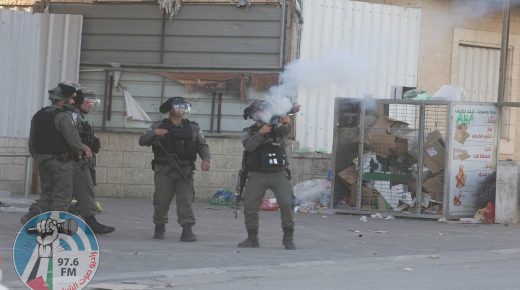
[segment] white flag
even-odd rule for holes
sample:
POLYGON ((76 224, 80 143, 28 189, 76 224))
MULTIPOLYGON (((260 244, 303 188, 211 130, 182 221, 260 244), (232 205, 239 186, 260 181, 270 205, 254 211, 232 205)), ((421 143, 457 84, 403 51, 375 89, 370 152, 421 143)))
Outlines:
POLYGON ((148 127, 152 121, 152 120, 148 115, 142 108, 128 91, 125 87, 124 92, 126 113, 124 121, 124 127, 138 127, 136 128, 148 127))

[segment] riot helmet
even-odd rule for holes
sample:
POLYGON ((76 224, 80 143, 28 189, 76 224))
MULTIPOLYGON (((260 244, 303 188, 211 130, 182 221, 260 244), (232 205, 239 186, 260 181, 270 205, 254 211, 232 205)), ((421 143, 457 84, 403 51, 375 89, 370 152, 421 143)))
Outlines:
POLYGON ((69 98, 74 97, 76 93, 81 87, 81 85, 75 82, 69 81, 63 81, 58 84, 59 89, 60 87, 61 89, 62 98, 69 98))
POLYGON ((188 102, 182 97, 177 96, 168 99, 162 104, 161 104, 159 109, 161 113, 166 113, 170 112, 170 114, 185 117, 189 115, 191 111, 191 104, 188 102))
POLYGON ((270 122, 273 115, 273 103, 266 99, 260 99, 256 100, 243 110, 243 119, 251 119, 257 121, 268 123, 270 122))
POLYGON ((75 105, 85 114, 89 112, 96 111, 100 106, 100 100, 97 96, 94 91, 93 91, 89 88, 85 87, 81 87, 76 93, 74 97, 75 105))

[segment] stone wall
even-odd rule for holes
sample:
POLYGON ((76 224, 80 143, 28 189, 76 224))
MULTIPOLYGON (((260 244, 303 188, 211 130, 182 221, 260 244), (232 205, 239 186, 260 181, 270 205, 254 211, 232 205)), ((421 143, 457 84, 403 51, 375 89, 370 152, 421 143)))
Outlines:
POLYGON ((27 139, 15 138, 0 138, 0 190, 22 194, 24 190, 25 171, 26 157, 11 157, 1 156, 1 155, 12 154, 19 154, 28 153, 27 139))
MULTIPOLYGON (((100 197, 126 197, 151 198, 154 192, 153 175, 150 164, 153 154, 150 147, 143 147, 138 144, 139 134, 121 133, 97 133, 101 141, 102 148, 97 157, 98 165, 96 169, 96 176, 97 180, 96 193, 100 197)), ((196 170, 195 175, 196 200, 209 200, 216 191, 223 189, 234 190, 238 171, 241 165, 242 153, 242 145, 238 136, 215 136, 206 136, 212 156, 211 170, 207 172, 196 170)), ((331 156, 327 154, 309 153, 303 154, 291 153, 289 162, 293 177, 292 183, 314 178, 320 178, 326 176, 331 156)), ((0 190, 22 193, 24 176, 24 158, 0 158, 0 190)), ((27 152, 27 140, 4 138, 0 152, 27 152)), ((200 160, 197 160, 197 169, 200 169, 200 160)))

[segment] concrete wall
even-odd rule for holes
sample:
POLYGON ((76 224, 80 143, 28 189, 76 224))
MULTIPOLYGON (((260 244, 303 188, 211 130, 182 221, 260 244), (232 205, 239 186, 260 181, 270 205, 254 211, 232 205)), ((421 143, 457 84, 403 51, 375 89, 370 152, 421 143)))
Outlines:
MULTIPOLYGON (((24 182, 26 157, 8 157, 0 156, 0 191, 5 191, 19 193, 24 193, 24 182)), ((5 154, 15 154, 26 153, 28 152, 27 139, 15 138, 0 138, 0 155, 5 154)))
MULTIPOLYGON (((115 133, 98 133, 102 148, 98 155, 98 165, 96 171, 97 180, 96 193, 98 197, 125 197, 152 198, 154 189, 153 176, 150 163, 153 155, 150 147, 141 147, 138 143, 139 134, 115 133)), ((196 171, 195 178, 196 200, 209 200, 218 189, 225 189, 234 190, 238 171, 241 165, 242 153, 242 146, 240 140, 237 136, 206 136, 212 155, 211 171, 206 172, 196 171)), ((314 178, 320 178, 326 176, 331 156, 327 154, 310 153, 304 154, 292 153, 290 159, 290 167, 293 174, 293 183, 314 178)), ((24 167, 24 158, 5 158, 0 158, 0 190, 18 193, 23 193, 24 167)), ((0 138, 0 152, 27 152, 27 139, 18 139, 0 138)), ((200 166, 200 160, 197 160, 197 170, 200 166)))

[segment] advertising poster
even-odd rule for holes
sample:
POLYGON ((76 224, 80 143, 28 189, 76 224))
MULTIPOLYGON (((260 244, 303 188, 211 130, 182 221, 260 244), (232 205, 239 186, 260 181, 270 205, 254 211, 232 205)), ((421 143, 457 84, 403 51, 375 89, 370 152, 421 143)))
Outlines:
POLYGON ((496 170, 496 158, 495 149, 497 109, 494 105, 476 104, 458 104, 456 103, 452 105, 453 126, 450 140, 452 149, 449 170, 450 168, 449 185, 449 215, 456 216, 473 216, 477 209, 475 204, 477 191, 481 183, 492 173, 496 170))

